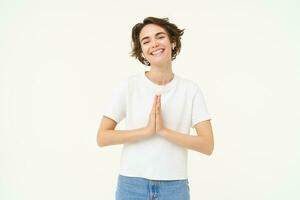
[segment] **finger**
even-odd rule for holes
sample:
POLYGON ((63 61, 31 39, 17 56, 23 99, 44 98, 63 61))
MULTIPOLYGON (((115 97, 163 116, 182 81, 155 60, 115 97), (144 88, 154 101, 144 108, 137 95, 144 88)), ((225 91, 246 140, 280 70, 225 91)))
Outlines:
POLYGON ((161 95, 158 96, 157 104, 159 109, 161 108, 161 95))
POLYGON ((160 96, 159 94, 158 101, 159 108, 161 108, 161 94, 160 96))
POLYGON ((160 94, 157 98, 156 107, 156 112, 159 113, 160 111, 161 102, 160 104, 161 101, 161 97, 160 94))
POLYGON ((156 104, 157 100, 157 95, 155 95, 152 108, 151 112, 154 113, 155 113, 156 104))

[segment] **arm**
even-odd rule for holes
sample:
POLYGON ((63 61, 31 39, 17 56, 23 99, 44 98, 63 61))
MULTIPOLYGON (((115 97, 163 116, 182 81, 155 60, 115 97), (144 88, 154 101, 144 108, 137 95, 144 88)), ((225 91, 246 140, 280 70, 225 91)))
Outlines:
POLYGON ((188 135, 166 128, 164 128, 160 131, 160 135, 170 141, 185 148, 191 149, 205 154, 207 155, 211 155, 213 151, 214 145, 212 128, 211 125, 210 120, 206 120, 195 125, 195 128, 197 132, 197 136, 188 135))
POLYGON ((98 146, 102 147, 106 146, 111 145, 121 144, 134 142, 145 138, 148 136, 145 128, 136 129, 130 130, 114 130, 117 124, 115 121, 107 117, 103 116, 97 135, 97 142, 98 146))
POLYGON ((103 116, 98 132, 97 137, 97 142, 100 147, 104 146, 120 144, 129 143, 144 139, 156 134, 155 125, 155 116, 156 116, 155 112, 157 97, 155 95, 152 108, 149 117, 147 126, 142 128, 130 130, 114 130, 117 124, 115 121, 105 116, 103 116))

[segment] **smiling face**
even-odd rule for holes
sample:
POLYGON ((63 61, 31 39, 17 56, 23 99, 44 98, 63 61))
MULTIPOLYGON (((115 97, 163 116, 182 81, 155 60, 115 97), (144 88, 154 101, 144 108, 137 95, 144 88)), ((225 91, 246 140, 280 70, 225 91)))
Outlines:
POLYGON ((157 25, 153 24, 149 24, 145 26, 144 26, 140 33, 140 42, 142 50, 142 52, 145 58, 149 61, 151 65, 158 65, 163 64, 167 62, 171 62, 171 55, 172 53, 170 40, 167 32, 161 27, 157 25))

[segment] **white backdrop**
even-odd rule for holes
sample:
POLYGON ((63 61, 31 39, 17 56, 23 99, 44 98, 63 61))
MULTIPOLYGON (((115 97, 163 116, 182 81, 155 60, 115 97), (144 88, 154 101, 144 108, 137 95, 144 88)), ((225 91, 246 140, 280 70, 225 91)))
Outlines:
MULTIPOLYGON (((186 29, 182 39, 182 51, 173 64, 174 73, 197 82, 203 91, 212 120, 215 142, 215 148, 211 157, 189 150, 189 175, 191 194, 191 199, 223 200, 295 200, 300 198, 299 188, 300 182, 300 139, 299 135, 300 109, 299 103, 300 67, 300 4, 296 1, 263 1, 259 0, 235 1, 162 1, 158 0, 148 1, 72 1, 68 0, 50 1, 7 1, 0 0, 0 87, 1 91, 0 132, 0 200, 50 200, 54 199, 91 200, 113 200, 118 173, 121 145, 111 146, 101 148, 97 146, 96 136, 103 110, 113 91, 123 78, 148 69, 129 56, 130 46, 131 28, 147 16, 167 17, 179 27, 186 29)), ((123 121, 117 128, 122 129, 123 121)))

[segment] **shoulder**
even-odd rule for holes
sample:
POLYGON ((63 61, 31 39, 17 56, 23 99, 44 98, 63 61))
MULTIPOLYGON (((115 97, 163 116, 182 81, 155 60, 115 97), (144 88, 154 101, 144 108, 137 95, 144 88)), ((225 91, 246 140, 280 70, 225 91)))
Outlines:
POLYGON ((129 89, 138 84, 138 83, 141 79, 141 74, 132 74, 134 75, 130 75, 125 77, 120 80, 119 85, 119 89, 120 89, 124 91, 128 91, 128 89, 129 89))
POLYGON ((137 74, 130 75, 127 77, 127 81, 129 82, 132 81, 136 81, 141 79, 141 73, 135 73, 137 74))
POLYGON ((120 84, 120 85, 124 85, 122 86, 127 85, 129 84, 129 83, 137 80, 140 79, 140 74, 132 74, 134 75, 130 75, 125 77, 121 79, 120 84))
POLYGON ((145 83, 144 79, 143 72, 139 72, 128 76, 127 77, 125 81, 126 82, 128 87, 131 88, 133 88, 139 85, 143 85, 144 81, 145 83))
POLYGON ((178 84, 180 87, 184 87, 187 90, 191 91, 193 93, 197 92, 197 90, 200 90, 200 86, 199 85, 196 81, 189 79, 185 77, 179 76, 177 74, 178 84))

